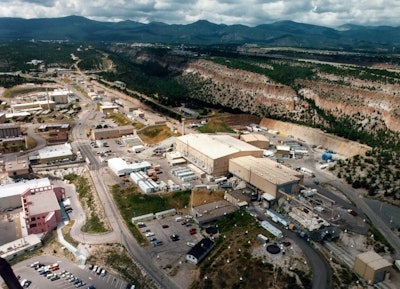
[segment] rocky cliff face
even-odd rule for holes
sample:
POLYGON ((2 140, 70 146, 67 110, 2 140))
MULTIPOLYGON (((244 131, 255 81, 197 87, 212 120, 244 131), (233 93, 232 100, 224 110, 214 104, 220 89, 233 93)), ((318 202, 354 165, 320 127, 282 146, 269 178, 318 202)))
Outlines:
POLYGON ((321 126, 329 127, 329 120, 325 115, 331 115, 339 119, 344 119, 358 130, 373 132, 389 129, 400 133, 400 77, 384 73, 380 74, 374 80, 376 70, 369 71, 361 67, 324 63, 325 67, 319 66, 319 63, 278 59, 261 61, 252 60, 245 63, 262 68, 264 73, 257 73, 242 69, 234 69, 229 67, 230 60, 226 58, 226 65, 207 59, 168 54, 158 57, 141 52, 136 54, 136 59, 141 62, 148 61, 155 61, 170 71, 177 80, 188 88, 190 98, 201 100, 207 103, 217 104, 261 117, 270 117, 285 120, 290 120, 315 126, 321 126), (312 72, 312 77, 294 74, 295 82, 289 86, 273 80, 268 73, 285 65, 291 68, 283 72, 289 74, 295 71, 296 67, 305 67, 312 72), (325 69, 328 65, 333 69, 325 69))
POLYGON ((310 108, 309 102, 311 98, 318 108, 339 118, 349 118, 361 129, 366 130, 389 129, 395 131, 400 131, 400 86, 396 84, 373 82, 355 78, 351 79, 331 74, 319 74, 316 80, 297 79, 296 84, 300 87, 298 96, 293 88, 273 81, 267 76, 243 70, 229 68, 223 65, 217 64, 206 60, 200 59, 188 62, 182 71, 182 78, 188 80, 202 84, 198 89, 193 91, 191 97, 213 103, 217 103, 261 116, 267 115, 282 118, 325 125, 325 121, 318 114, 315 110, 310 108))
POLYGON ((251 113, 258 113, 267 107, 271 107, 274 111, 281 112, 290 111, 294 110, 295 104, 297 98, 294 90, 287 86, 275 83, 265 76, 247 71, 227 68, 226 66, 220 65, 207 60, 199 59, 188 63, 182 72, 182 78, 187 81, 199 82, 203 84, 201 88, 192 92, 192 97, 213 103, 217 103, 251 113))
POLYGON ((378 86, 368 87, 366 82, 364 87, 350 86, 340 85, 332 83, 327 83, 319 81, 301 81, 303 88, 298 91, 305 99, 313 99, 318 107, 330 112, 334 115, 340 117, 349 116, 353 118, 360 128, 369 130, 379 128, 383 129, 386 127, 394 131, 400 131, 400 96, 396 94, 400 91, 400 87, 396 85, 380 87, 378 86))

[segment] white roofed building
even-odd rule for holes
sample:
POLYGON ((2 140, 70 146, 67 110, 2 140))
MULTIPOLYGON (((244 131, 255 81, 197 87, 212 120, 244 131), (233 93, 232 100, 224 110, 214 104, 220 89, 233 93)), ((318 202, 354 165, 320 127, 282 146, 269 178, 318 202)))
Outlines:
POLYGON ((36 179, 15 183, 3 185, 0 186, 0 211, 10 208, 14 208, 21 207, 21 195, 29 189, 32 189, 42 187, 51 186, 49 178, 43 178, 41 179, 36 179))
POLYGON ((182 154, 182 156, 190 162, 210 175, 217 176, 226 175, 228 172, 229 159, 237 157, 250 155, 261 158, 263 157, 263 150, 242 141, 229 135, 194 134, 193 134, 189 134, 176 138, 176 151, 182 154))
POLYGON ((120 158, 112 158, 108 160, 108 165, 111 170, 118 176, 121 176, 128 175, 133 172, 144 171, 145 171, 151 168, 151 164, 147 161, 143 161, 138 163, 129 163, 124 160, 120 158))
POLYGON ((59 160, 70 159, 73 157, 73 154, 70 143, 66 143, 61 145, 49 146, 38 151, 40 160, 42 164, 43 163, 50 162, 59 160))

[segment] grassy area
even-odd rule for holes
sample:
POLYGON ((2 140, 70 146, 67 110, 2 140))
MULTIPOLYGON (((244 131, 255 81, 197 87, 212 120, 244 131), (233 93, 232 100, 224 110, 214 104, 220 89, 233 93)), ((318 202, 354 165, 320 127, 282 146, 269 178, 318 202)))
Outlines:
POLYGON ((7 89, 5 89, 3 93, 3 96, 7 98, 12 98, 19 95, 27 94, 35 92, 40 92, 48 90, 49 91, 53 91, 54 89, 55 88, 43 87, 30 87, 16 86, 18 87, 14 87, 7 89))
POLYGON ((231 128, 224 122, 220 120, 210 120, 208 123, 202 126, 197 128, 198 131, 202 133, 214 133, 218 132, 235 133, 235 131, 231 128))
POLYGON ((92 189, 88 181, 85 177, 74 174, 70 174, 63 177, 67 180, 71 181, 75 185, 77 193, 78 193, 80 202, 81 202, 82 206, 88 208, 90 214, 87 218, 86 222, 81 230, 88 233, 100 233, 107 232, 108 230, 103 222, 97 213, 96 203, 95 205, 92 189))
POLYGON ((138 216, 150 213, 153 213, 173 208, 180 209, 188 206, 190 197, 190 191, 182 191, 159 195, 146 195, 139 193, 135 187, 120 189, 118 185, 114 185, 111 190, 115 201, 123 218, 127 224, 133 235, 141 244, 146 244, 147 240, 143 236, 136 226, 133 225, 131 221, 132 217, 138 216))
POLYGON ((145 129, 139 132, 138 134, 143 141, 148 144, 156 144, 172 136, 176 135, 171 131, 169 127, 165 125, 161 126, 153 126, 145 129))
POLYGON ((89 98, 89 96, 85 89, 82 88, 78 85, 74 85, 74 87, 73 85, 74 89, 78 91, 87 98, 89 98))
POLYGON ((27 136, 26 139, 26 145, 28 150, 33 148, 37 146, 37 141, 33 138, 29 136, 27 136))
POLYGON ((140 129, 146 126, 142 123, 140 122, 133 122, 132 125, 133 125, 135 129, 140 129))
POLYGON ((111 113, 109 116, 109 118, 113 119, 115 122, 122 126, 123 125, 128 125, 132 123, 132 121, 124 115, 121 113, 111 113))
POLYGON ((70 232, 71 229, 75 222, 75 220, 71 220, 68 225, 64 226, 62 229, 62 233, 63 235, 65 240, 69 243, 75 247, 77 247, 79 244, 76 240, 71 237, 70 232))

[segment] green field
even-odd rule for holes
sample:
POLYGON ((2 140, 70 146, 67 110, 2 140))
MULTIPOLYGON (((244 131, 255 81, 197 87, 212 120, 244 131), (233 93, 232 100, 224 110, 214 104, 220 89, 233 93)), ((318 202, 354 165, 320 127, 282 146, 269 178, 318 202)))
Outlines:
POLYGON ((146 244, 148 242, 139 231, 136 226, 133 225, 131 221, 132 217, 153 213, 175 208, 175 209, 179 209, 189 205, 190 191, 180 191, 161 195, 159 194, 147 195, 139 193, 136 187, 132 187, 121 189, 118 185, 114 185, 111 189, 114 199, 122 216, 135 238, 142 244, 146 244))
POLYGON ((235 133, 235 131, 224 122, 220 120, 212 120, 203 126, 197 128, 198 131, 202 133, 213 133, 220 132, 231 133, 235 133))

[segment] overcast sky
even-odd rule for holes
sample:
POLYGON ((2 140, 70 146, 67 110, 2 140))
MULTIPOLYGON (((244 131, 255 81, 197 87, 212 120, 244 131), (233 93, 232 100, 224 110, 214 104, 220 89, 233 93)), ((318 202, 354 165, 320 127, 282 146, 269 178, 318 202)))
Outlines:
POLYGON ((282 20, 290 20, 298 22, 334 27, 348 23, 366 25, 383 25, 400 26, 400 0, 395 0, 0 0, 0 17, 43 18, 47 18, 77 15, 100 21, 114 21, 131 20, 145 23, 156 21, 171 24, 188 24, 202 19, 219 24, 241 24, 249 26, 254 26, 282 20))

